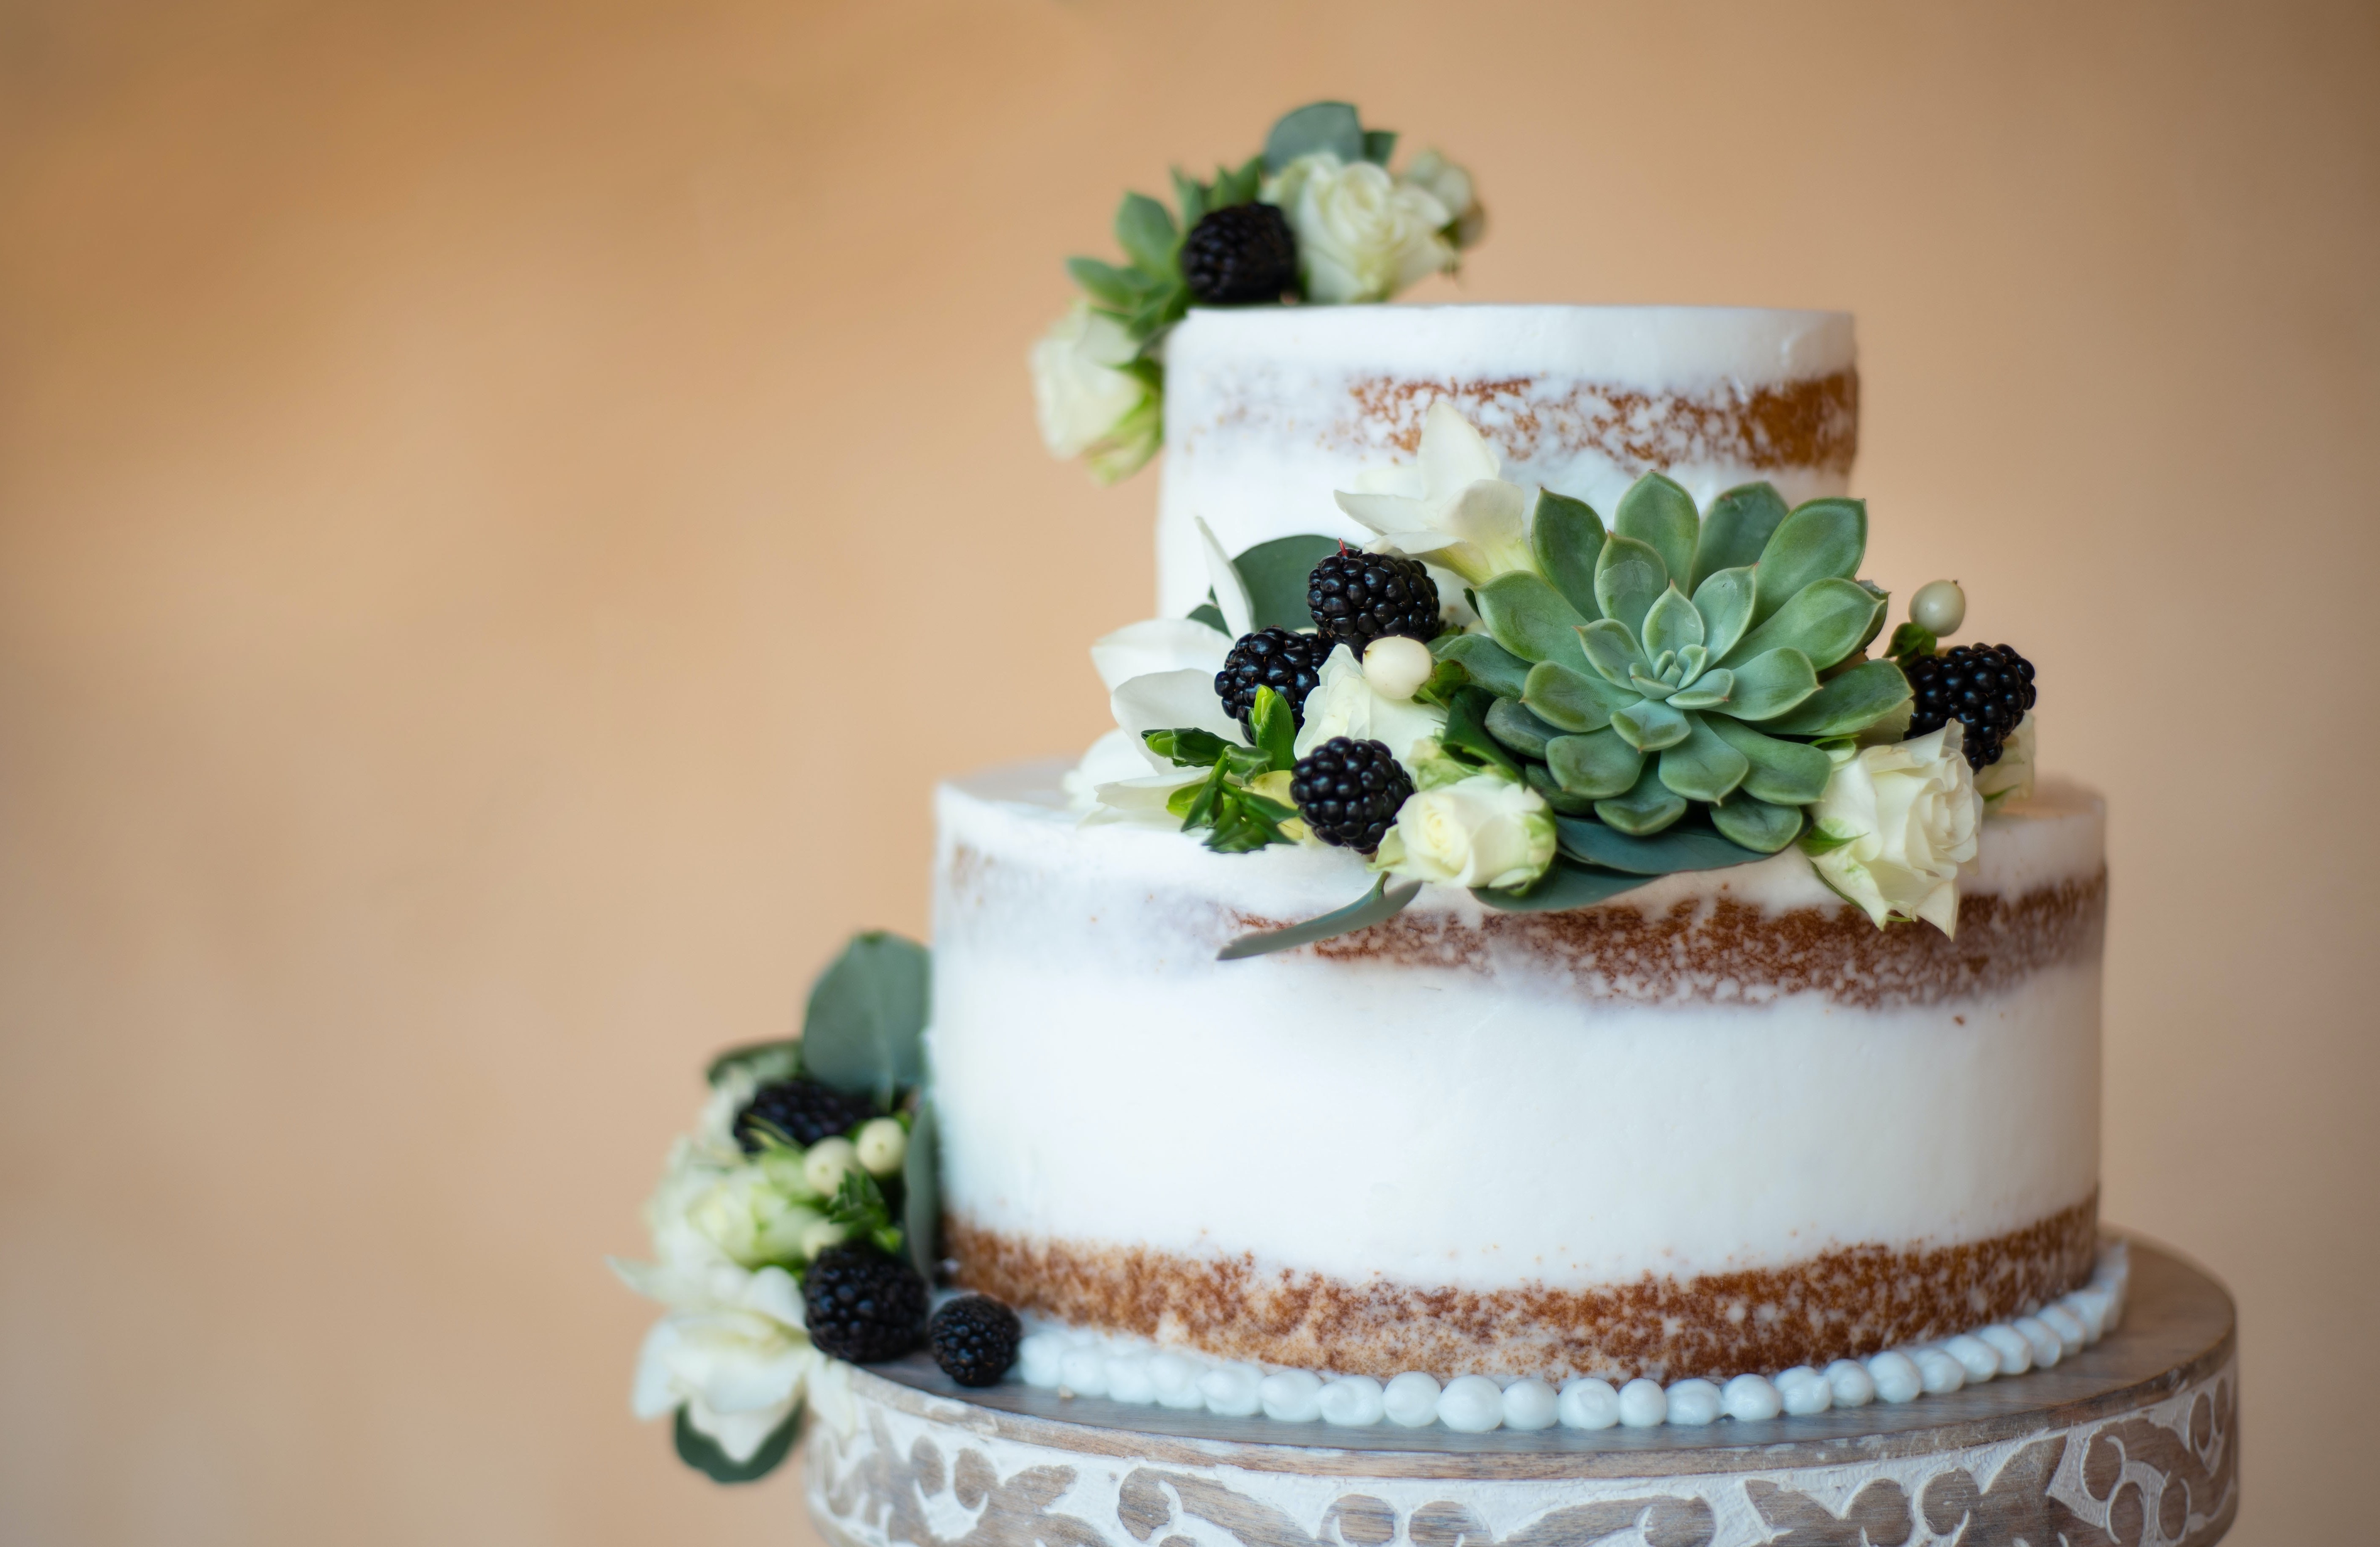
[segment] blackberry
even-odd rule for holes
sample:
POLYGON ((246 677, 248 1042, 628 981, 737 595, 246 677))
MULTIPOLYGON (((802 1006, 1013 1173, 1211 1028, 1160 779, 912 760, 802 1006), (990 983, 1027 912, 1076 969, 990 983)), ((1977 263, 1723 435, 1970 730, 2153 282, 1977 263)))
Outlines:
POLYGON ((1957 646, 1938 655, 1911 655, 1900 661, 1913 690, 1914 705, 1909 736, 1927 735, 1955 718, 1966 726, 1961 746, 1972 767, 1978 771, 2000 760, 2006 738, 2035 702, 2034 667, 2009 645, 1957 646))
POLYGON ((763 1135, 771 1131, 805 1149, 827 1138, 838 1137, 880 1114, 874 1102, 866 1097, 844 1094, 810 1078, 796 1078, 762 1086, 736 1115, 732 1128, 745 1153, 759 1153, 763 1135))
POLYGON ((1294 764, 1290 790, 1303 819, 1322 842, 1368 854, 1376 851, 1414 787, 1409 777, 1383 742, 1332 737, 1294 764))
POLYGON ((808 1335, 815 1346, 832 1357, 856 1363, 880 1362, 905 1355, 918 1345, 926 1320, 928 1294, 923 1279, 909 1264, 864 1243, 849 1242, 823 1249, 811 1262, 804 1277, 804 1310, 808 1335))
POLYGON ((1438 588, 1421 563, 1403 556, 1342 550, 1323 558, 1310 573, 1308 608, 1320 635, 1331 641, 1349 645, 1358 655, 1377 638, 1400 635, 1426 641, 1436 637, 1441 628, 1438 588))
POLYGON ((1212 306, 1279 301, 1297 286, 1297 253, 1293 234, 1281 210, 1267 203, 1245 203, 1209 212, 1192 228, 1180 251, 1181 269, 1187 286, 1196 299, 1212 306))
POLYGON ((932 1315, 929 1334, 937 1365, 962 1387, 985 1387, 996 1384, 1014 1361, 1022 1334, 1016 1313, 1002 1303, 983 1295, 970 1294, 951 1300, 932 1315))
POLYGON ((1227 711, 1247 726, 1251 719, 1257 688, 1269 686, 1282 696, 1300 725, 1305 699, 1318 683, 1318 670, 1329 653, 1329 641, 1272 626, 1242 636, 1231 649, 1224 668, 1215 677, 1215 690, 1227 711))

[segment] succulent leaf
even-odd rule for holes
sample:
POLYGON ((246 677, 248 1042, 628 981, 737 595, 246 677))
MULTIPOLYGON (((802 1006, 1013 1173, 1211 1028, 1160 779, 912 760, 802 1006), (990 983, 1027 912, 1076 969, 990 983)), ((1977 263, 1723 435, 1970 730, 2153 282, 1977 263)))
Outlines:
POLYGON ((1808 657, 1796 649, 1783 647, 1765 652, 1732 668, 1732 688, 1726 713, 1738 719, 1753 722, 1767 722, 1810 699, 1820 688, 1816 674, 1808 657))
POLYGON ((1471 895, 1484 905, 1505 912, 1563 911, 1585 907, 1645 884, 1649 877, 1586 868, 1557 859, 1544 875, 1525 889, 1500 892, 1474 887, 1471 895))
POLYGON ((1452 661, 1463 666, 1475 683, 1500 696, 1519 697, 1532 664, 1508 652, 1487 634, 1463 633, 1444 636, 1431 645, 1433 655, 1440 661, 1452 661))
POLYGON ((1548 741, 1562 734, 1562 728, 1548 724, 1532 713, 1520 700, 1500 696, 1490 707, 1484 720, 1489 732, 1507 747, 1527 757, 1541 760, 1545 757, 1548 741))
POLYGON ((1642 476, 1624 493, 1614 510, 1612 532, 1646 543, 1661 557, 1668 579, 1681 581, 1689 575, 1696 546, 1700 519, 1693 498, 1680 484, 1655 471, 1642 476))
POLYGON ((1705 624, 1699 612, 1684 594, 1672 584, 1657 599, 1645 615, 1643 630, 1644 646, 1647 653, 1658 656, 1664 652, 1680 651, 1690 645, 1702 645, 1705 640, 1705 624))
POLYGON ((1707 579, 1724 569, 1755 566, 1777 528, 1788 516, 1788 506, 1771 484, 1761 482, 1733 488, 1719 494, 1703 519, 1689 586, 1696 595, 1707 579))
POLYGON ((1541 488, 1533 506, 1529 522, 1530 547, 1540 571, 1585 619, 1601 616, 1594 588, 1596 566, 1607 535, 1598 515, 1586 503, 1541 488))
POLYGON ((1607 824, 1627 834, 1647 836, 1671 825, 1687 810, 1688 801, 1668 789, 1659 780, 1658 767, 1648 761, 1635 785, 1626 795, 1596 802, 1595 814, 1607 824))
POLYGON ((1575 630, 1586 621, 1547 580, 1533 572, 1513 571, 1497 577, 1474 591, 1480 615, 1494 640, 1514 654, 1531 662, 1552 660, 1585 664, 1575 630))
POLYGON ((1824 670, 1852 653, 1882 604, 1864 588, 1851 580, 1830 578, 1818 580, 1802 590, 1736 644, 1720 664, 1736 667, 1763 653, 1784 647, 1799 650, 1817 670, 1824 670))
POLYGON ((1699 581, 1693 594, 1694 603, 1704 623, 1703 643, 1714 658, 1723 658, 1742 638, 1751 623, 1755 593, 1755 570, 1748 566, 1718 570, 1699 581))
POLYGON ((1833 766, 1826 752, 1808 743, 1780 740, 1724 716, 1711 715, 1705 719, 1709 730, 1746 758, 1750 768, 1741 786, 1742 793, 1763 801, 1794 808, 1817 800, 1824 792, 1833 766))
POLYGON ((1547 761, 1553 779, 1560 788, 1572 795, 1600 799, 1624 795, 1635 786, 1642 773, 1645 756, 1612 730, 1605 729, 1589 734, 1558 737, 1548 744, 1547 761))
POLYGON ((1541 663, 1529 671, 1521 701, 1537 717, 1565 732, 1597 731, 1609 725, 1612 711, 1635 702, 1639 696, 1628 689, 1613 686, 1597 675, 1580 672, 1554 662, 1541 663))
POLYGON ((1662 750, 1685 739, 1691 730, 1685 714, 1663 702, 1642 700, 1612 713, 1612 727, 1637 750, 1648 752, 1662 750))
POLYGON ((1661 782, 1673 792, 1694 800, 1712 803, 1723 800, 1742 783, 1751 767, 1747 758, 1711 731, 1703 715, 1687 714, 1688 736, 1661 752, 1659 768, 1661 782))
POLYGON ((1593 805, 1592 798, 1572 794, 1561 787, 1546 764, 1531 761, 1524 767, 1525 782, 1541 796, 1558 814, 1582 816, 1591 813, 1593 805))
POLYGON ((1643 653, 1635 632, 1615 619, 1601 618, 1578 629, 1578 634, 1584 656, 1596 672, 1615 687, 1626 689, 1633 675, 1651 673, 1651 664, 1643 653))
POLYGON ((1762 729, 1773 735, 1821 737, 1856 734, 1912 700, 1911 688, 1898 666, 1889 661, 1870 661, 1852 667, 1823 684, 1818 691, 1790 711, 1763 724, 1762 729))
POLYGON ((1646 876, 1729 867, 1758 858, 1720 836, 1696 828, 1676 828, 1651 837, 1635 837, 1595 823, 1558 820, 1556 826, 1560 852, 1573 859, 1646 876))
POLYGON ((1823 498, 1804 503, 1779 523, 1758 559, 1755 624, 1759 625, 1815 582, 1830 579, 1850 581, 1864 558, 1866 537, 1866 516, 1864 502, 1846 498, 1823 498))
POLYGON ((1517 779, 1521 766, 1507 749, 1490 734, 1486 725, 1486 716, 1492 706, 1493 697, 1476 687, 1458 689, 1448 707, 1448 719, 1439 739, 1447 749, 1461 751, 1478 763, 1492 764, 1517 779))
POLYGON ((1595 590, 1603 616, 1622 625, 1633 638, 1640 633, 1645 615, 1669 584, 1669 573, 1659 552, 1640 540, 1615 533, 1608 538, 1597 561, 1595 590))
POLYGON ((1854 648, 1854 652, 1864 652, 1881 632, 1889 609, 1890 593, 1868 579, 1859 579, 1855 581, 1876 600, 1877 606, 1864 635, 1854 648))
POLYGON ((1671 694, 1668 701, 1679 709, 1690 711, 1719 708, 1730 702, 1734 674, 1727 668, 1720 668, 1692 676, 1692 688, 1671 694))
POLYGON ((1718 832, 1736 844, 1764 855, 1780 851, 1802 832, 1805 815, 1797 806, 1773 804, 1741 792, 1736 798, 1712 809, 1711 819, 1718 832))

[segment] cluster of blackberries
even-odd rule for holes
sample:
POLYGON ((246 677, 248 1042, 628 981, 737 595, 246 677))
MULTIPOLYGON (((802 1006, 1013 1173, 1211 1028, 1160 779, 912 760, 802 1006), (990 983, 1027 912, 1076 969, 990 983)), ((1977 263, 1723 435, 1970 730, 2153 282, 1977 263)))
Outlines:
POLYGON ((732 1129, 745 1153, 759 1153, 765 1135, 779 1137, 805 1149, 829 1138, 845 1135, 853 1128, 880 1115, 876 1104, 865 1096, 845 1094, 812 1079, 797 1078, 763 1085, 735 1115, 732 1129))
POLYGON ((1194 298, 1209 305, 1231 305, 1278 301, 1297 288, 1297 254, 1294 236, 1281 210, 1268 203, 1245 203, 1210 211, 1193 226, 1181 250, 1180 262, 1184 279, 1194 298))
POLYGON ((1408 775, 1383 742, 1334 737, 1294 764, 1290 790, 1303 820, 1322 842, 1368 854, 1376 851, 1414 787, 1408 775))
POLYGON ((1925 736, 1956 718, 1965 725, 1962 745, 1967 761, 1977 772, 2000 760, 2006 739, 2035 701, 2034 667, 2008 644, 1993 646, 1956 646, 1938 655, 1909 655, 1899 661, 1913 690, 1914 705, 1909 736, 1925 736))
POLYGON ((1308 607, 1319 635, 1331 642, 1348 644, 1359 656, 1373 640, 1387 636, 1404 636, 1427 642, 1441 630, 1439 588, 1420 562, 1403 556, 1343 550, 1322 559, 1309 575, 1308 607))
POLYGON ((882 1362, 907 1355, 923 1340, 930 1341, 937 1364, 961 1386, 980 1387, 995 1384, 1014 1362, 1021 1335, 1019 1320, 1009 1308, 983 1295, 967 1295, 950 1300, 928 1321, 928 1291, 924 1280, 910 1264, 865 1243, 848 1242, 820 1251, 807 1269, 803 1283, 805 1321, 811 1343, 831 1357, 856 1363, 882 1362))

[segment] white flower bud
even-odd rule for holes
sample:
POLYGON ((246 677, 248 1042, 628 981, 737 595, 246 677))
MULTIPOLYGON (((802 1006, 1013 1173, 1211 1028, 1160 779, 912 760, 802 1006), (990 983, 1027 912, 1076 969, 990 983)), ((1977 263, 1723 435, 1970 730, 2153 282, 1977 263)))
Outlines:
POLYGON ((871 1175, 880 1178, 888 1177, 901 1171, 907 1145, 907 1133, 895 1118, 879 1117, 860 1127, 853 1141, 857 1161, 871 1175))
POLYGON ((1153 399, 1146 383, 1121 369, 1135 359, 1139 348, 1121 323, 1078 300, 1033 347, 1029 356, 1038 416, 1046 445, 1054 457, 1067 458, 1098 453, 1127 428, 1125 421, 1153 399))
POLYGON ((1910 615, 1912 622, 1938 638, 1949 635, 1960 627, 1965 616, 1966 601, 1961 589, 1954 579, 1937 579, 1920 588, 1912 598, 1910 615))
POLYGON ((804 1175, 812 1190, 820 1196, 832 1199, 837 1191, 844 1174, 861 1168, 856 1150, 850 1140, 843 1138, 829 1138, 809 1148, 804 1158, 804 1175))
POLYGON ((1400 702, 1410 701, 1417 689, 1430 678, 1437 665, 1427 643, 1407 637, 1391 635, 1374 640, 1364 651, 1363 668, 1366 683, 1382 698, 1400 702))

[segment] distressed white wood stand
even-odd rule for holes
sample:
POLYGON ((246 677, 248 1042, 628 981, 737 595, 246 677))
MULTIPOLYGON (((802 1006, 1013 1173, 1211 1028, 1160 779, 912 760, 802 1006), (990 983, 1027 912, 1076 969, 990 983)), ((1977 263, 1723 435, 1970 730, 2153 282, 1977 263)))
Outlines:
POLYGON ((922 1357, 851 1372, 844 1394, 820 1393, 805 1450, 811 1514, 833 1547, 2200 1547, 2227 1532, 2239 1502, 2234 1308, 2219 1284, 2177 1257, 2134 1240, 2128 1308, 2118 1332, 2055 1367, 1949 1395, 1802 1418, 1636 1430, 1455 1432, 1223 1419, 1008 1385, 964 1392, 922 1357))

